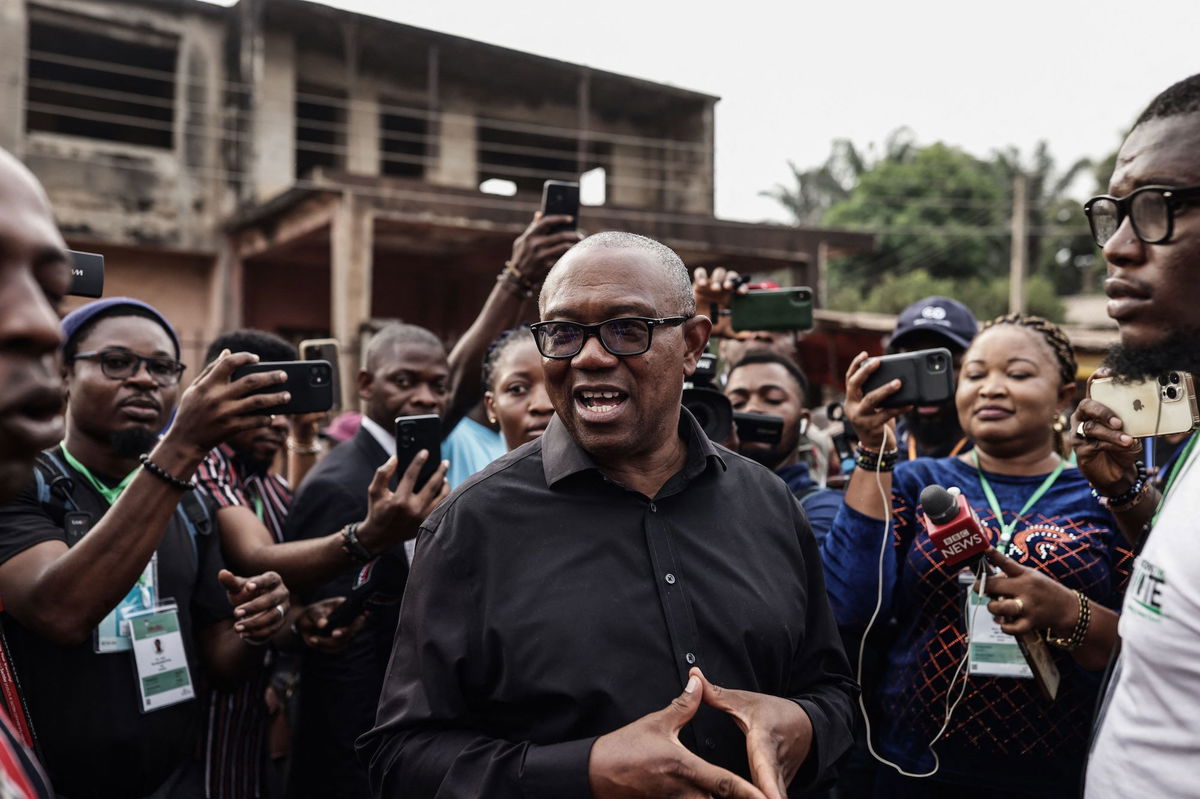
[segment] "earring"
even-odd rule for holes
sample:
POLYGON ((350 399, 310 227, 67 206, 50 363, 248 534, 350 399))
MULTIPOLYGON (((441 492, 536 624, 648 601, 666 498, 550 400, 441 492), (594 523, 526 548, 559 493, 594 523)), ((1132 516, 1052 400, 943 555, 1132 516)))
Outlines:
POLYGON ((1065 426, 1061 415, 1055 414, 1053 418, 1052 428, 1056 434, 1061 434, 1064 432, 1065 426))
POLYGON ((495 417, 490 415, 488 417, 489 423, 493 424, 497 424, 499 420, 495 417))

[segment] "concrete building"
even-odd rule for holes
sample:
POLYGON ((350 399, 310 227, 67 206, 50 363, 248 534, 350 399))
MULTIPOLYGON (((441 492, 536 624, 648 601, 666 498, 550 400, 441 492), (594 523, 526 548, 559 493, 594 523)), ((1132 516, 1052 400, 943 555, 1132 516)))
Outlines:
POLYGON ((266 328, 292 339, 333 334, 343 344, 345 377, 353 373, 362 327, 372 319, 400 318, 427 326, 450 341, 469 325, 519 234, 538 205, 542 180, 589 177, 604 193, 603 205, 582 210, 584 230, 626 229, 665 241, 694 266, 726 265, 789 284, 819 286, 821 261, 829 251, 869 249, 871 238, 858 233, 729 222, 713 217, 714 107, 718 98, 296 0, 243 0, 229 9, 194 0, 0 0, 0 104, 0 144, 16 152, 45 183, 70 245, 107 256, 109 294, 128 293, 155 303, 177 322, 194 366, 212 335, 239 324, 266 328), (481 192, 484 182, 507 189, 511 197, 481 192))

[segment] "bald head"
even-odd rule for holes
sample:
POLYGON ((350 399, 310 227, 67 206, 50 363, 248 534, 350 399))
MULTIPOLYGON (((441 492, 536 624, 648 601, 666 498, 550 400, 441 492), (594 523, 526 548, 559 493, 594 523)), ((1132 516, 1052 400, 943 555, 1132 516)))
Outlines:
POLYGON ((17 200, 26 207, 52 218, 52 211, 49 199, 42 185, 28 168, 6 149, 0 147, 0 192, 17 200))
POLYGON ((695 305, 689 270, 678 255, 668 247, 652 239, 632 233, 609 231, 591 235, 572 247, 556 264, 547 277, 539 297, 539 312, 544 315, 547 297, 552 293, 553 287, 580 257, 598 250, 632 250, 644 256, 646 261, 660 268, 670 282, 673 306, 669 313, 689 316, 695 314, 695 305))

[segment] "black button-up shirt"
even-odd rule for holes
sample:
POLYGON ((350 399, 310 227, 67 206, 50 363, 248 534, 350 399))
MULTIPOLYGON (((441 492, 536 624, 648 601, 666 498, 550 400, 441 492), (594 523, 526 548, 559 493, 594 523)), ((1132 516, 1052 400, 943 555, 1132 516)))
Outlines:
MULTIPOLYGON (((785 484, 764 467, 712 444, 685 410, 679 427, 689 449, 685 466, 651 499, 607 479, 556 418, 541 438, 508 454, 465 483, 427 519, 420 534, 375 728, 358 741, 377 793, 386 797, 565 799, 590 796, 587 761, 595 738, 663 707, 681 692, 693 664, 717 685, 792 698, 809 714, 814 730, 813 752, 793 784, 793 795, 817 781, 850 744, 853 683, 827 600, 818 550, 803 512, 785 484)), ((748 777, 745 737, 725 713, 704 706, 680 735, 684 744, 706 760, 748 777)))

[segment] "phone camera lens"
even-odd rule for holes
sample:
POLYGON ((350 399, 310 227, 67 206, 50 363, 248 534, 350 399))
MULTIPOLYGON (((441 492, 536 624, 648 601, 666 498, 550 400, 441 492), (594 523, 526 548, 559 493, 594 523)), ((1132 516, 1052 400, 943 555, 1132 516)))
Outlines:
POLYGON ((1166 396, 1169 400, 1173 400, 1177 398, 1178 392, 1176 388, 1172 387, 1168 387, 1166 390, 1166 396))
POLYGON ((1167 375, 1158 375, 1158 381, 1160 385, 1164 386, 1168 385, 1169 380, 1167 375))
POLYGON ((1171 372, 1169 376, 1170 382, 1173 384, 1178 384, 1180 381, 1180 377, 1178 372, 1171 372))

